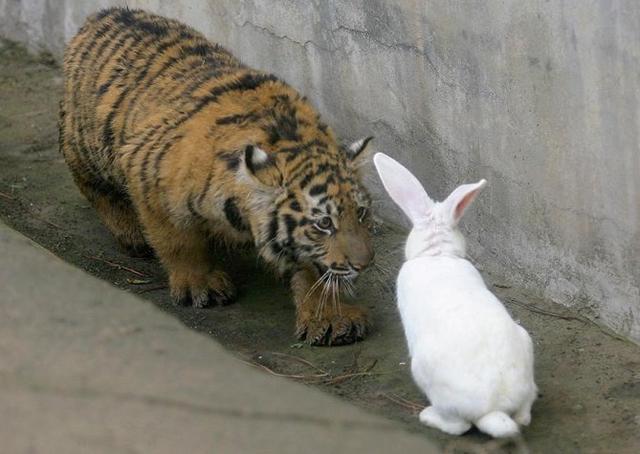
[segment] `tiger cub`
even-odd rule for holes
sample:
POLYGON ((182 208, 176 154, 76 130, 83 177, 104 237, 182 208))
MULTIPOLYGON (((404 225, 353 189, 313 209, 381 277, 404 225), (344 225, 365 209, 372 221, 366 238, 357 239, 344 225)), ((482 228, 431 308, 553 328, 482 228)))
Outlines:
POLYGON ((306 99, 276 77, 244 66, 229 52, 182 23, 138 10, 111 7, 91 16, 67 46, 64 57, 64 92, 60 115, 60 147, 77 185, 121 245, 136 255, 151 247, 168 273, 171 297, 176 304, 191 304, 198 309, 213 303, 226 304, 235 298, 236 290, 227 273, 215 266, 215 255, 209 247, 211 237, 239 243, 253 242, 261 258, 289 280, 296 308, 296 336, 312 344, 327 345, 351 343, 364 337, 370 323, 363 308, 335 303, 335 292, 351 283, 373 258, 370 230, 369 198, 357 172, 357 163, 370 138, 340 148, 333 133, 306 99))

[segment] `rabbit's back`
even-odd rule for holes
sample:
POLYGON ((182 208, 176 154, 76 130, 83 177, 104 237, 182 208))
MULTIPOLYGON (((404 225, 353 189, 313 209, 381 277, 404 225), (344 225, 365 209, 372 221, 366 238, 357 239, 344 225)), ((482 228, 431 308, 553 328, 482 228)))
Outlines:
POLYGON ((405 329, 410 351, 421 336, 450 338, 453 342, 464 342, 467 337, 485 336, 494 331, 495 325, 506 325, 514 323, 503 306, 487 288, 481 276, 471 263, 462 258, 441 257, 425 257, 405 262, 398 275, 397 290, 398 305, 405 329))
POLYGON ((433 404, 440 402, 453 406, 468 414, 483 414, 494 409, 513 410, 533 391, 533 356, 530 338, 524 329, 513 321, 501 303, 486 287, 478 271, 465 259, 439 257, 412 260, 405 263, 398 277, 398 303, 412 360, 412 372, 417 383, 427 394, 433 404))

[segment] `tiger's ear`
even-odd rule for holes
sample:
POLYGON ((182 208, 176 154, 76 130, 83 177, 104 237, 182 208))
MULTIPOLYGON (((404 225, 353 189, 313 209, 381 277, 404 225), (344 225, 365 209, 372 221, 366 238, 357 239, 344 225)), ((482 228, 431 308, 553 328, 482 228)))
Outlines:
POLYGON ((356 141, 351 144, 346 148, 346 152, 349 159, 353 161, 357 159, 368 147, 373 138, 372 136, 368 136, 370 137, 363 138, 356 141))
POLYGON ((247 173, 264 185, 273 187, 282 185, 282 177, 276 165, 274 157, 259 147, 252 145, 246 145, 244 152, 244 160, 247 171, 247 173))

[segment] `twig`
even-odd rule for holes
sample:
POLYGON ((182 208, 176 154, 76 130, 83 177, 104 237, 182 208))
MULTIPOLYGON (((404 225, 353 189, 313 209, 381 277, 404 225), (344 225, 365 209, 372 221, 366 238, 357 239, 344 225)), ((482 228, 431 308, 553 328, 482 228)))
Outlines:
POLYGON ((279 352, 269 352, 268 354, 296 361, 308 366, 322 373, 328 374, 326 370, 324 370, 307 360, 303 358, 297 356, 279 352))
POLYGON ((146 288, 140 290, 135 292, 137 294, 141 294, 157 290, 167 289, 169 287, 165 284, 161 284, 161 285, 154 286, 146 288))
POLYGON ((565 320, 575 320, 586 324, 590 324, 596 327, 604 334, 617 340, 627 343, 631 343, 631 341, 623 336, 618 334, 603 326, 602 326, 595 321, 585 317, 573 316, 567 316, 541 309, 535 308, 510 298, 505 298, 506 301, 524 308, 532 312, 558 318, 565 320))
POLYGON ((394 394, 381 393, 380 395, 385 398, 407 409, 411 410, 415 414, 425 406, 414 402, 409 401, 399 396, 393 395, 394 394))
POLYGON ((46 110, 41 110, 37 111, 34 111, 24 112, 17 115, 22 116, 28 117, 35 116, 49 112, 46 110))
POLYGON ((0 197, 3 197, 9 200, 15 201, 16 199, 17 198, 13 197, 10 195, 3 192, 0 192, 0 197))
POLYGON ((331 379, 324 382, 324 384, 333 385, 341 383, 347 380, 352 379, 359 376, 369 376, 374 374, 370 372, 375 366, 379 360, 375 359, 370 366, 365 369, 360 371, 347 373, 342 375, 339 375, 331 379))
POLYGON ((506 298, 507 303, 508 302, 524 308, 532 312, 540 314, 554 317, 566 320, 575 320, 585 322, 583 319, 575 316, 564 315, 550 311, 533 307, 529 305, 520 302, 511 298, 506 298))
POLYGON ((258 367, 275 376, 300 380, 308 384, 317 384, 321 383, 327 385, 335 385, 356 377, 372 375, 371 369, 377 364, 377 359, 372 362, 366 369, 347 373, 335 376, 331 376, 329 372, 302 358, 292 355, 276 352, 269 352, 269 354, 296 361, 314 369, 320 373, 314 374, 286 374, 277 372, 265 365, 254 361, 242 360, 241 361, 254 367, 258 367))
POLYGON ((118 269, 125 270, 131 273, 141 277, 148 277, 147 275, 141 272, 121 264, 116 263, 96 256, 87 256, 85 255, 86 258, 96 260, 118 269))
POLYGON ((134 279, 127 278, 126 281, 128 284, 133 285, 143 285, 150 284, 151 282, 151 280, 147 279, 148 280, 134 279))
POLYGON ((59 225, 53 222, 43 218, 39 216, 37 216, 37 218, 49 225, 50 225, 58 229, 62 229, 63 228, 59 225))
POLYGON ((334 377, 334 378, 323 381, 323 384, 328 385, 334 385, 342 383, 345 381, 361 376, 368 376, 377 375, 377 373, 367 372, 362 372, 350 373, 334 377))
POLYGON ((310 375, 296 374, 285 374, 279 373, 268 367, 262 364, 255 362, 243 360, 239 360, 242 362, 251 366, 258 367, 275 376, 287 378, 307 380, 310 379, 316 379, 324 377, 328 375, 327 371, 326 373, 310 375))
POLYGON ((423 408, 421 407, 425 406, 418 402, 411 401, 400 396, 394 393, 390 393, 393 397, 405 403, 405 404, 419 408, 423 408))

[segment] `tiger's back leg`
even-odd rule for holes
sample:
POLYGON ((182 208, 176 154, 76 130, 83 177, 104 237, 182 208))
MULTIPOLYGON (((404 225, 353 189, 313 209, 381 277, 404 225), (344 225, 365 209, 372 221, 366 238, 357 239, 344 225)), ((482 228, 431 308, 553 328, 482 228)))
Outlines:
POLYGON ((153 251, 146 241, 136 212, 127 194, 109 184, 102 181, 89 181, 84 177, 79 177, 74 178, 81 191, 96 210, 105 226, 109 229, 121 247, 130 255, 136 257, 153 256, 153 251))
POLYGON ((153 255, 153 251, 146 241, 135 210, 127 194, 112 187, 107 188, 101 184, 99 190, 94 186, 83 187, 79 184, 81 190, 92 204, 98 213, 105 226, 110 230, 121 247, 130 255, 134 257, 148 257, 153 255))
POLYGON ((108 228, 122 248, 130 255, 136 257, 145 257, 153 255, 153 251, 147 244, 136 212, 128 195, 114 185, 94 176, 78 158, 77 154, 71 153, 63 145, 63 153, 68 164, 75 182, 82 193, 96 210, 104 225, 108 228))

